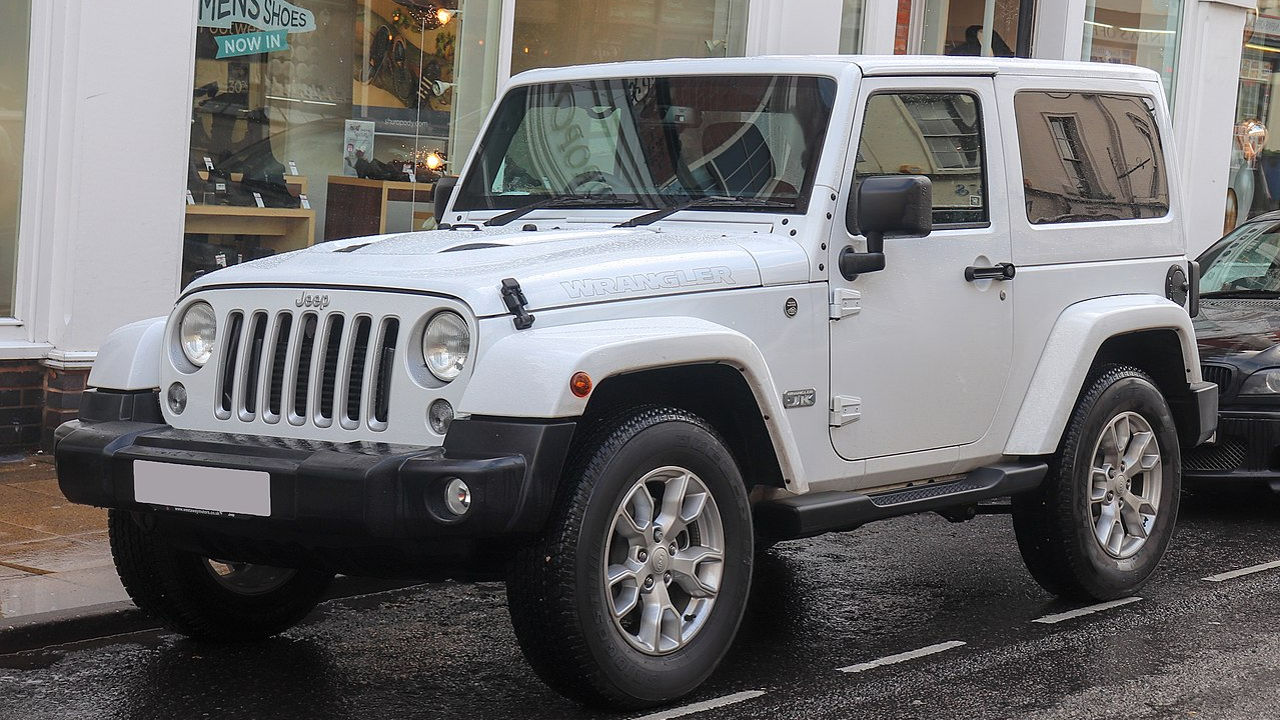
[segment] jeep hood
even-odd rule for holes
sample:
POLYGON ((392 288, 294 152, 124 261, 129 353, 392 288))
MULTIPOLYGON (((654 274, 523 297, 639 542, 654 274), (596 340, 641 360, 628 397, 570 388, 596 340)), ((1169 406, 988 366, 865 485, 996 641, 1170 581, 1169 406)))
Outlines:
POLYGON ((371 288, 442 294, 462 299, 481 317, 507 313, 500 294, 501 280, 510 277, 519 281, 531 311, 603 301, 807 281, 809 276, 807 254, 792 239, 738 230, 734 232, 642 227, 623 229, 605 228, 531 231, 502 227, 479 230, 442 230, 341 240, 234 266, 208 274, 190 285, 187 293, 227 286, 296 286, 303 290, 322 287, 371 288))

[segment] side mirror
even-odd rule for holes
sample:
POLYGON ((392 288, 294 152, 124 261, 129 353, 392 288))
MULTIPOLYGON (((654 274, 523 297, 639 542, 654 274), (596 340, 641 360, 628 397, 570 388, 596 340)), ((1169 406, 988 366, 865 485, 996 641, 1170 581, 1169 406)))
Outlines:
POLYGON ((453 191, 458 181, 458 176, 442 176, 436 180, 433 189, 433 211, 437 224, 443 224, 443 215, 447 207, 453 191))
POLYGON ((847 246, 841 253, 839 259, 841 273, 847 280, 852 280, 862 273, 883 270, 885 266, 883 242, 886 235, 917 237, 927 236, 932 231, 932 191, 931 180, 925 176, 886 175, 867 177, 860 182, 854 202, 849 203, 846 213, 846 226, 850 234, 861 234, 867 238, 867 252, 860 253, 847 246))

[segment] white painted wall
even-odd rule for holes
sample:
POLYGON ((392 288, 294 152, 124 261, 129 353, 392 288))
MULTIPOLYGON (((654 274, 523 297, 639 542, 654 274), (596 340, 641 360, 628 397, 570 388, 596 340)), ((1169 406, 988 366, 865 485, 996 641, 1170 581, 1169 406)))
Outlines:
POLYGON ((1184 22, 1184 35, 1181 47, 1174 110, 1176 146, 1183 179, 1183 200, 1187 209, 1188 253, 1196 256, 1222 235, 1241 56, 1244 24, 1249 11, 1254 8, 1254 0, 1188 0, 1184 22))
POLYGON ((747 42, 747 54, 830 54, 838 52, 843 5, 841 0, 752 0, 749 8, 747 42))
POLYGON ((168 312, 178 289, 182 247, 187 146, 189 141, 196 2, 175 3, 170 0, 36 0, 33 27, 32 77, 21 244, 25 294, 30 300, 22 310, 26 340, 36 346, 51 342, 50 364, 76 364, 90 358, 109 330, 135 320, 168 312))

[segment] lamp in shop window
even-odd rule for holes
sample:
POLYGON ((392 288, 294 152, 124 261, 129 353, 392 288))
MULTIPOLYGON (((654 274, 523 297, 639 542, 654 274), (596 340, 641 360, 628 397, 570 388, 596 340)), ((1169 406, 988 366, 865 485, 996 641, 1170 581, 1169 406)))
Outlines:
POLYGON ((440 26, 446 25, 452 18, 456 12, 447 8, 441 7, 436 9, 435 16, 440 26))
POLYGON ((1247 218, 1251 216, 1251 210, 1256 188, 1254 170, 1257 159, 1266 145, 1269 133, 1264 123, 1255 117, 1239 122, 1235 129, 1235 138, 1244 159, 1230 185, 1235 195, 1237 213, 1240 218, 1247 218))
POLYGON ((433 172, 437 172, 443 168, 447 161, 439 151, 434 151, 426 155, 424 162, 427 168, 433 172))

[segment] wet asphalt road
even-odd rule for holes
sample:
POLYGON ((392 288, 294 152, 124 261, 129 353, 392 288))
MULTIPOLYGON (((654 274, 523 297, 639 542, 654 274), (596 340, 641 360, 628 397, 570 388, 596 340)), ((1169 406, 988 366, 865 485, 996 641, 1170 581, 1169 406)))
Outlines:
MULTIPOLYGON (((1031 621, 1078 607, 1057 602, 1035 584, 1022 567, 1007 516, 984 516, 958 526, 933 515, 900 518, 844 534, 780 545, 759 557, 753 598, 736 646, 707 685, 675 707, 756 690, 763 694, 687 717, 711 719, 746 718, 1280 718, 1280 568, 1215 583, 1203 577, 1280 559, 1280 501, 1265 490, 1187 495, 1176 538, 1165 563, 1135 602, 1050 625, 1031 621), (942 652, 855 673, 841 673, 840 668, 948 641, 965 643, 942 652)), ((235 647, 200 646, 164 633, 145 633, 0 658, 0 719, 30 720, 84 718, 599 718, 549 692, 524 664, 507 621, 503 586, 441 583, 325 603, 306 624, 264 644, 235 647)))

